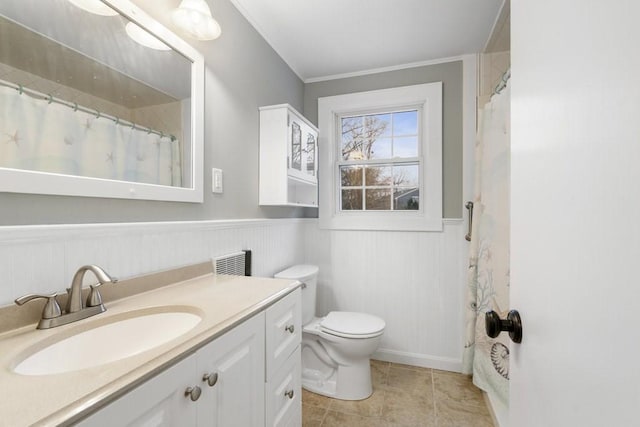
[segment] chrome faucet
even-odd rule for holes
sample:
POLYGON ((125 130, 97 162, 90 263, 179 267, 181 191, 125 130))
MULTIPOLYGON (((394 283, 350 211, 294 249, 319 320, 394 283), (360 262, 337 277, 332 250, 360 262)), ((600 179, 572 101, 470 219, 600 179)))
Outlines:
POLYGON ((95 265, 86 265, 78 269, 73 278, 71 288, 67 290, 68 296, 66 307, 66 314, 74 313, 84 309, 82 298, 82 287, 84 276, 87 271, 93 272, 99 283, 95 285, 90 285, 90 291, 88 299, 87 297, 86 307, 98 306, 102 304, 101 298, 96 288, 105 283, 114 283, 118 280, 111 277, 101 268, 95 265))
POLYGON ((39 329, 46 329, 66 324, 92 316, 106 311, 100 294, 97 288, 101 285, 107 283, 116 283, 117 279, 110 276, 101 268, 95 265, 85 265, 76 272, 73 278, 71 287, 67 289, 67 300, 66 309, 63 315, 57 300, 58 293, 54 293, 46 295, 36 294, 29 294, 16 299, 15 303, 20 306, 33 299, 46 298, 47 302, 44 307, 42 315, 37 327, 39 329), (83 304, 82 297, 82 287, 84 276, 87 271, 91 271, 99 281, 94 285, 90 285, 90 289, 86 304, 83 304))

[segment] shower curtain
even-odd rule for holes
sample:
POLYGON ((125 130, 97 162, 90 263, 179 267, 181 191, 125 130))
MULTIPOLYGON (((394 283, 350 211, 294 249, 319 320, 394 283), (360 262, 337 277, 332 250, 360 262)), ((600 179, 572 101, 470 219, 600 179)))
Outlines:
POLYGON ((181 169, 180 146, 177 141, 127 126, 119 125, 112 120, 72 109, 67 106, 35 98, 8 87, 0 87, 0 167, 56 173, 173 186, 181 186, 181 169))
POLYGON ((509 308, 509 210, 510 166, 510 90, 508 84, 499 94, 495 94, 487 105, 480 111, 478 136, 475 155, 475 195, 470 247, 466 308, 467 334, 463 359, 463 369, 465 373, 473 373, 473 384, 508 405, 509 379, 509 336, 504 331, 495 339, 489 338, 485 331, 485 312, 495 310, 502 318, 506 318, 509 308))

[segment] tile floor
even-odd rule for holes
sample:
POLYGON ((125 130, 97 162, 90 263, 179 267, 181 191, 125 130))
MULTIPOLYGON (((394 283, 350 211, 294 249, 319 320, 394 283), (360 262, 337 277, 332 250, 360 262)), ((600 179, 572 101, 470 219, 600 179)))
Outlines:
POLYGON ((331 399, 303 390, 302 401, 303 427, 329 427, 333 426, 356 427, 494 427, 493 423, 480 390, 472 384, 470 377, 462 374, 371 360, 373 393, 368 399, 360 401, 344 401, 331 399))

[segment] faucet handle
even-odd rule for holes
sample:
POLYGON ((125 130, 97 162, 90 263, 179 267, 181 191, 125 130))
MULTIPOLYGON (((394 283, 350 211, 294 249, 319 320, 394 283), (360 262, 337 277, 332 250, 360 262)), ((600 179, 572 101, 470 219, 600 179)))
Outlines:
POLYGON ((43 298, 48 299, 43 309, 42 316, 43 319, 49 319, 59 317, 61 314, 61 310, 56 298, 58 294, 55 292, 50 294, 45 295, 37 294, 31 294, 25 295, 16 299, 15 303, 20 306, 32 300, 37 299, 43 298))
MULTIPOLYGON (((97 284, 90 285, 90 290, 86 302, 86 307, 91 307, 98 306, 103 304, 101 295, 97 288, 103 284, 102 282, 95 283, 97 284)), ((119 278, 108 276, 110 278, 110 282, 104 282, 105 283, 117 283, 119 278)))
POLYGON ((102 283, 97 283, 99 284, 90 285, 90 289, 86 302, 86 307, 91 307, 98 306, 103 304, 101 294, 100 294, 98 289, 97 289, 101 284, 102 283))

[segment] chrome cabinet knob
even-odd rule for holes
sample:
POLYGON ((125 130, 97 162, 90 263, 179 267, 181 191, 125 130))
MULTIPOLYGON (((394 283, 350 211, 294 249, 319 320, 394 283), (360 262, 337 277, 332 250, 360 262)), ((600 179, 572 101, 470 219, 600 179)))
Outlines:
POLYGON ((202 380, 208 384, 208 386, 212 387, 217 383, 218 379, 218 372, 207 374, 206 372, 203 376, 202 380))
POLYGON ((285 327, 285 331, 287 331, 293 334, 295 329, 293 324, 291 325, 289 325, 285 327))
POLYGON ((20 306, 32 300, 37 299, 43 298, 48 299, 43 309, 42 316, 43 319, 50 319, 55 318, 61 316, 61 309, 56 299, 58 293, 52 293, 47 295, 35 294, 31 294, 25 295, 16 299, 15 303, 20 306))
POLYGON ((202 391, 200 387, 196 386, 192 387, 188 387, 185 391, 185 397, 191 398, 190 399, 190 400, 195 402, 196 401, 200 398, 201 394, 202 391))
POLYGON ((294 390, 292 389, 288 391, 285 391, 284 395, 290 399, 293 399, 294 397, 294 390))

